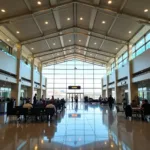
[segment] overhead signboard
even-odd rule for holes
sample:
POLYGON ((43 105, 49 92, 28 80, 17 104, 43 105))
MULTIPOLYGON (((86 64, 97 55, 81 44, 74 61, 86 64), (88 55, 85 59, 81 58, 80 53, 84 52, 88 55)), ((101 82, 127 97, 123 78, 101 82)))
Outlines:
POLYGON ((68 86, 68 89, 81 89, 81 86, 68 86))

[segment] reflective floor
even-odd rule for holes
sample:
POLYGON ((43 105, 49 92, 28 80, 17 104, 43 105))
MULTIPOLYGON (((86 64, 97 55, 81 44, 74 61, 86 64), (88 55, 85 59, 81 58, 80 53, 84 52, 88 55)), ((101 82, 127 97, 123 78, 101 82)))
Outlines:
POLYGON ((34 123, 30 122, 26 123, 15 123, 14 118, 10 118, 9 123, 4 123, 6 116, 0 116, 0 150, 112 150, 150 150, 150 123, 142 122, 138 120, 130 121, 125 119, 122 113, 117 116, 115 110, 111 111, 109 109, 107 106, 100 106, 96 104, 87 104, 79 103, 78 105, 70 103, 68 103, 64 112, 58 117, 56 121, 46 123, 34 123))

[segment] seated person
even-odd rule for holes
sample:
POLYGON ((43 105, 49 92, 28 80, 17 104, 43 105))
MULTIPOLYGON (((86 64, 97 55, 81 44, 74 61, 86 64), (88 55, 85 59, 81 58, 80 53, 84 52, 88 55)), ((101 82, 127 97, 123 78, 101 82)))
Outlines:
MULTIPOLYGON (((56 112, 56 108, 52 101, 50 101, 49 104, 46 105, 46 108, 53 108, 54 109, 54 113, 50 115, 50 119, 51 121, 53 116, 56 112)), ((49 115, 47 115, 47 122, 49 119, 49 115)))
POLYGON ((32 103, 31 105, 29 99, 28 101, 27 99, 26 104, 23 105, 23 108, 28 108, 29 109, 33 108, 32 103))
POLYGON ((143 111, 142 116, 142 120, 146 119, 145 118, 145 116, 150 115, 150 103, 149 105, 148 100, 144 100, 144 101, 141 107, 142 111, 143 111))
MULTIPOLYGON (((23 105, 23 108, 28 108, 29 109, 33 108, 32 103, 31 105, 29 99, 28 101, 27 99, 26 104, 23 105)), ((24 115, 25 121, 26 123, 26 115, 24 115)))
POLYGON ((136 101, 134 100, 132 100, 131 105, 131 107, 137 107, 138 105, 136 101))
POLYGON ((37 100, 36 106, 43 106, 43 100, 41 98, 38 102, 37 100))

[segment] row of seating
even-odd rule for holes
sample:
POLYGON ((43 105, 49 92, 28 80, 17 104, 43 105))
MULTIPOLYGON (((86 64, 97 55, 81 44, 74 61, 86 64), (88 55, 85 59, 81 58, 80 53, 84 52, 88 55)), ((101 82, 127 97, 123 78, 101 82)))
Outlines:
MULTIPOLYGON (((25 120, 31 116, 35 116, 35 118, 36 120, 38 116, 39 117, 41 118, 42 121, 45 115, 46 116, 48 117, 49 115, 51 119, 52 117, 53 116, 55 112, 54 108, 45 108, 41 106, 33 106, 33 108, 29 109, 28 108, 24 108, 21 106, 15 106, 17 107, 7 110, 7 117, 10 116, 18 116, 16 117, 20 118, 20 116, 24 116, 25 120)), ((60 105, 62 106, 57 107, 59 106, 56 107, 56 117, 59 110, 60 113, 64 108, 64 105, 60 105)))

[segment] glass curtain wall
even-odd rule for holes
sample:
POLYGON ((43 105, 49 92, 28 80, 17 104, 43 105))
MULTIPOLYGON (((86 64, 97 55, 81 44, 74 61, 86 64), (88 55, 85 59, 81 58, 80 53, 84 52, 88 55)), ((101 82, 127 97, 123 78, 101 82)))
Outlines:
POLYGON ((94 98, 98 98, 101 93, 101 79, 105 74, 106 76, 106 68, 95 64, 91 64, 86 62, 79 61, 75 59, 70 61, 69 61, 58 64, 53 65, 49 66, 43 68, 43 73, 44 75, 47 79, 47 89, 48 87, 47 93, 48 91, 47 96, 50 97, 54 94, 55 98, 66 98, 66 94, 71 93, 81 93, 85 96, 88 96, 94 98), (81 89, 76 90, 68 89, 68 86, 81 86, 81 89))

